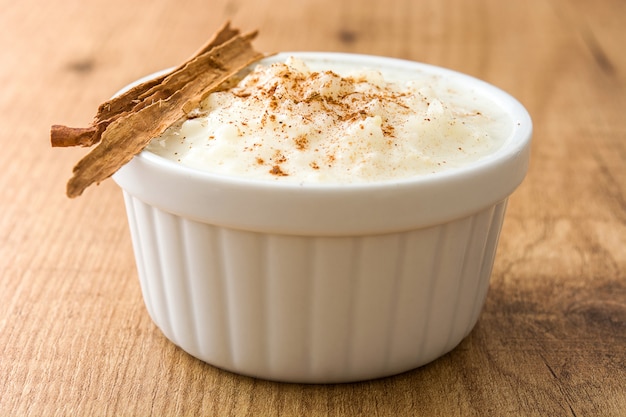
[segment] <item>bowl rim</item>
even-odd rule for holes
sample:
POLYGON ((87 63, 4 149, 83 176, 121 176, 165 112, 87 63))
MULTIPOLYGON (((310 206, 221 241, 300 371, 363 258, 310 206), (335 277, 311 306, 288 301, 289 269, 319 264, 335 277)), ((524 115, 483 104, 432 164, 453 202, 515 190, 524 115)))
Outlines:
MULTIPOLYGON (((125 191, 145 202, 170 212, 200 221, 253 230, 285 233, 328 234, 382 233, 432 225, 468 215, 506 199, 521 183, 528 169, 530 146, 533 127, 529 113, 519 101, 503 90, 478 78, 449 69, 429 64, 395 58, 370 55, 333 52, 284 52, 262 59, 262 63, 283 61, 291 55, 306 60, 343 62, 364 67, 386 67, 415 70, 422 73, 451 78, 455 84, 459 82, 498 105, 512 119, 512 132, 499 148, 475 161, 441 171, 412 177, 368 182, 346 183, 317 183, 285 182, 240 177, 210 172, 182 165, 146 150, 136 156, 112 177, 125 191), (271 207, 310 213, 316 220, 305 226, 297 216, 287 216, 281 221, 269 221, 271 216, 277 217, 275 209, 270 216, 258 212, 271 207), (355 216, 360 220, 343 222, 328 219, 333 216, 350 216, 350 210, 360 209, 366 211, 368 219, 395 216, 397 221, 375 221, 368 227, 363 227, 364 216, 355 216), (413 205, 417 212, 412 215, 405 210, 392 210, 391 204, 413 205), (321 205, 334 207, 315 214, 308 209, 317 199, 321 205), (259 209, 254 216, 235 207, 241 204, 259 209), (213 210, 206 204, 219 197, 220 204, 210 205, 230 208, 213 210), (145 187, 149 178, 162 184, 145 187), (163 194, 171 194, 169 200, 163 194), (384 197, 388 203, 380 201, 384 197)), ((139 79, 120 90, 117 94, 137 84, 163 74, 167 69, 139 79)))

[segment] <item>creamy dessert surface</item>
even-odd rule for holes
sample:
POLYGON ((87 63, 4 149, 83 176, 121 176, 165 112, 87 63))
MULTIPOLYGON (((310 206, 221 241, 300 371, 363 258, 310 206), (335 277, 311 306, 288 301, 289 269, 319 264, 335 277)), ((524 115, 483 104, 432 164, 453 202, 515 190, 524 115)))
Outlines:
POLYGON ((351 183, 389 180, 427 174, 461 166, 491 153, 500 146, 511 132, 513 122, 498 106, 472 90, 462 89, 444 78, 409 70, 380 71, 356 68, 330 62, 304 61, 290 56, 285 62, 259 65, 230 89, 213 93, 185 120, 171 127, 161 136, 152 140, 147 149, 152 152, 191 167, 216 173, 241 177, 305 183, 351 183))

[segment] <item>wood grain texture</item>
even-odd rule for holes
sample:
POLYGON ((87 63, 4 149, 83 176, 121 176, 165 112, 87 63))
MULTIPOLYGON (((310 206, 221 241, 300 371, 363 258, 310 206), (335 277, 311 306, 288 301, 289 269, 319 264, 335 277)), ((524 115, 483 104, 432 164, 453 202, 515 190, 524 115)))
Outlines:
POLYGON ((526 2, 487 0, 289 1, 285 0, 133 1, 110 0, 45 2, 0 0, 0 141, 0 214, 0 416, 156 415, 311 416, 375 415, 472 416, 626 416, 626 76, 626 3, 621 0, 530 0, 526 2), (98 104, 127 83, 145 74, 177 64, 195 51, 226 18, 242 29, 261 29, 256 46, 265 51, 307 50, 342 51, 394 56, 445 66, 480 77, 510 92, 527 106, 536 124, 529 177, 511 198, 485 309, 475 330, 453 352, 425 367, 395 377, 355 384, 317 386, 273 383, 230 374, 193 359, 168 342, 151 322, 141 300, 121 194, 110 180, 71 201, 64 196, 64 185, 83 149, 50 149, 48 133, 52 123, 82 126, 90 121, 98 104))

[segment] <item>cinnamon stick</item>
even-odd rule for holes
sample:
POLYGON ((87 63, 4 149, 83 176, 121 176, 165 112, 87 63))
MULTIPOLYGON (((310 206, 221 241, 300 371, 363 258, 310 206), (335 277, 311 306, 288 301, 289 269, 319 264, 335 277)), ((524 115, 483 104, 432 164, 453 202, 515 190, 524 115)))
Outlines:
POLYGON ((91 125, 85 128, 73 128, 57 125, 53 126, 51 130, 52 146, 89 146, 98 143, 73 169, 73 176, 68 182, 66 192, 70 199, 79 196, 89 185, 100 182, 109 177, 147 146, 152 138, 160 135, 170 126, 182 118, 205 97, 250 64, 266 56, 254 50, 250 42, 257 36, 256 32, 242 35, 227 24, 190 59, 166 75, 139 85, 125 93, 101 105, 91 125))

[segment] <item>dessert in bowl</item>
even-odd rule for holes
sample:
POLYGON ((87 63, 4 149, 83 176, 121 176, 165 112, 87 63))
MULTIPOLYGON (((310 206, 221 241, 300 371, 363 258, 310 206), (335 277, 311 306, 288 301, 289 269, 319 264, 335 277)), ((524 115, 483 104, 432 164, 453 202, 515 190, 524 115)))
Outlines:
POLYGON ((209 96, 189 117, 167 130, 112 177, 123 189, 142 292, 149 314, 168 339, 192 355, 217 367, 255 377, 286 382, 329 383, 355 381, 394 375, 423 365, 454 349, 473 328, 484 304, 508 197, 521 183, 527 171, 532 127, 530 117, 522 105, 506 93, 482 81, 446 69, 408 61, 372 56, 331 53, 284 53, 265 59, 238 83, 209 96))

